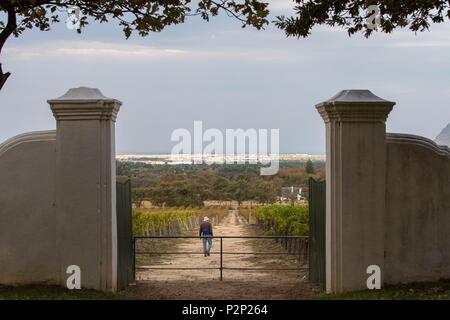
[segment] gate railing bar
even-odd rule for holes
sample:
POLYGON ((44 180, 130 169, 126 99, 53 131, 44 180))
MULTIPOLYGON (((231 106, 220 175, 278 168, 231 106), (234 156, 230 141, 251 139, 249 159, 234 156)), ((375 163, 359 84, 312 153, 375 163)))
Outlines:
POLYGON ((194 268, 190 267, 154 267, 140 266, 142 267, 137 267, 137 269, 148 270, 154 269, 155 270, 217 270, 220 268, 218 267, 198 267, 194 268))
POLYGON ((304 270, 308 269, 307 267, 289 268, 243 268, 225 267, 219 268, 221 267, 198 267, 194 268, 188 267, 154 267, 140 266, 142 267, 137 267, 137 269, 144 270, 219 270, 217 269, 226 270, 235 270, 262 271, 293 271, 304 270))
POLYGON ((133 244, 132 248, 133 252, 133 270, 134 280, 136 280, 136 237, 133 237, 133 244))
POLYGON ((238 270, 261 271, 296 271, 305 269, 305 270, 309 268, 305 267, 291 268, 247 268, 229 267, 223 267, 224 270, 238 270))
POLYGON ((223 238, 220 238, 220 281, 224 280, 223 279, 223 238))
MULTIPOLYGON (((291 253, 287 252, 283 253, 277 252, 222 252, 223 254, 232 255, 290 255, 295 256, 298 254, 294 253, 291 253)), ((168 255, 187 254, 196 254, 203 255, 203 252, 136 252, 136 254, 147 255, 168 255)), ((210 252, 211 255, 218 254, 222 254, 219 252, 210 252)))
MULTIPOLYGON (((310 237, 306 236, 208 236, 207 238, 217 239, 221 238, 226 239, 307 239, 310 237)), ((133 238, 138 239, 199 239, 204 237, 194 236, 136 236, 133 238)))

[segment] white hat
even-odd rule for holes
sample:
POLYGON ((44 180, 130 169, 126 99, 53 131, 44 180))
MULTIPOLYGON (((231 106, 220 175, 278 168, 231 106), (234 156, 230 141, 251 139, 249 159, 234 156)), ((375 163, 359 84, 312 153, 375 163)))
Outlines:
POLYGON ((204 221, 206 222, 210 220, 206 215, 203 220, 204 221))

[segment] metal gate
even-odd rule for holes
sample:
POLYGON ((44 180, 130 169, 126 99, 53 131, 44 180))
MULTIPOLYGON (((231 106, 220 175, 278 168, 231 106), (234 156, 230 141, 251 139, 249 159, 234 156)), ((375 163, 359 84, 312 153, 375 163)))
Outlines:
POLYGON ((317 181, 310 177, 309 184, 309 261, 309 280, 321 286, 323 290, 325 287, 325 277, 326 273, 325 268, 325 233, 326 193, 326 181, 317 181))
POLYGON ((150 242, 178 239, 186 240, 193 239, 198 240, 200 236, 138 236, 134 238, 134 259, 135 272, 138 270, 174 270, 178 271, 195 270, 219 270, 219 280, 222 281, 224 277, 223 270, 246 271, 258 271, 289 272, 287 271, 299 272, 303 270, 307 273, 307 251, 308 237, 304 236, 215 236, 207 237, 218 242, 218 249, 210 253, 214 255, 219 255, 219 260, 217 265, 208 264, 207 266, 191 266, 187 265, 179 266, 167 265, 163 264, 155 266, 149 265, 143 266, 137 261, 137 257, 148 256, 179 255, 203 255, 200 245, 198 251, 162 251, 157 249, 151 250, 145 249, 145 242, 152 241, 150 242), (230 266, 225 262, 225 257, 230 255, 239 256, 266 256, 272 259, 276 256, 294 257, 297 263, 294 267, 277 267, 277 265, 268 267, 258 267, 254 268, 248 267, 236 267, 230 266), (224 242, 233 239, 262 240, 273 241, 277 241, 284 250, 271 252, 265 251, 261 252, 237 251, 224 251, 224 242))
POLYGON ((116 182, 116 196, 117 226, 118 268, 117 272, 118 278, 117 280, 119 289, 124 289, 130 283, 134 281, 133 250, 132 223, 131 183, 130 180, 116 182))

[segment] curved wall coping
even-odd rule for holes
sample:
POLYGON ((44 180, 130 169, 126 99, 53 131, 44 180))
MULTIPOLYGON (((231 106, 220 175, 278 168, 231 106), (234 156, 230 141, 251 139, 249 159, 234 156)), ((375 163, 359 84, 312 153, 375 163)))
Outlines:
POLYGON ((426 148, 438 154, 438 155, 445 156, 450 158, 450 148, 446 146, 441 146, 436 143, 432 140, 427 138, 415 135, 410 134, 388 133, 387 136, 387 143, 398 144, 409 144, 418 146, 426 148))
POLYGON ((56 140, 56 130, 50 130, 46 131, 39 131, 23 133, 13 137, 0 144, 0 157, 8 151, 13 148, 21 144, 30 142, 41 141, 51 141, 56 140))

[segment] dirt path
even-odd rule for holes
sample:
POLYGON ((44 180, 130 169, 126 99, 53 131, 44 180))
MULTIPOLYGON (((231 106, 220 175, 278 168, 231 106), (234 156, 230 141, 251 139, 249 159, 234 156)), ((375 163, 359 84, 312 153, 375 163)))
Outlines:
MULTIPOLYGON (((162 299, 298 299, 307 297, 314 292, 315 288, 306 281, 306 271, 265 271, 223 270, 223 281, 219 281, 219 270, 149 270, 139 269, 137 273, 138 284, 129 290, 128 295, 135 298, 162 299)), ((151 264, 151 267, 190 268, 218 268, 220 264, 220 239, 214 239, 210 257, 203 257, 202 252, 202 241, 198 239, 184 239, 178 241, 171 246, 166 243, 163 251, 180 252, 194 252, 199 254, 167 255, 151 264)), ((223 254, 224 267, 235 268, 295 268, 300 267, 295 257, 284 255, 267 255, 223 254)), ((253 225, 249 225, 237 210, 230 210, 229 214, 225 217, 219 225, 214 226, 214 236, 251 236, 258 235, 258 230, 253 225)), ((274 252, 285 253, 284 249, 271 239, 266 240, 244 239, 223 239, 223 251, 232 253, 247 252, 274 252)), ((156 240, 160 241, 174 241, 172 240, 156 240)))

